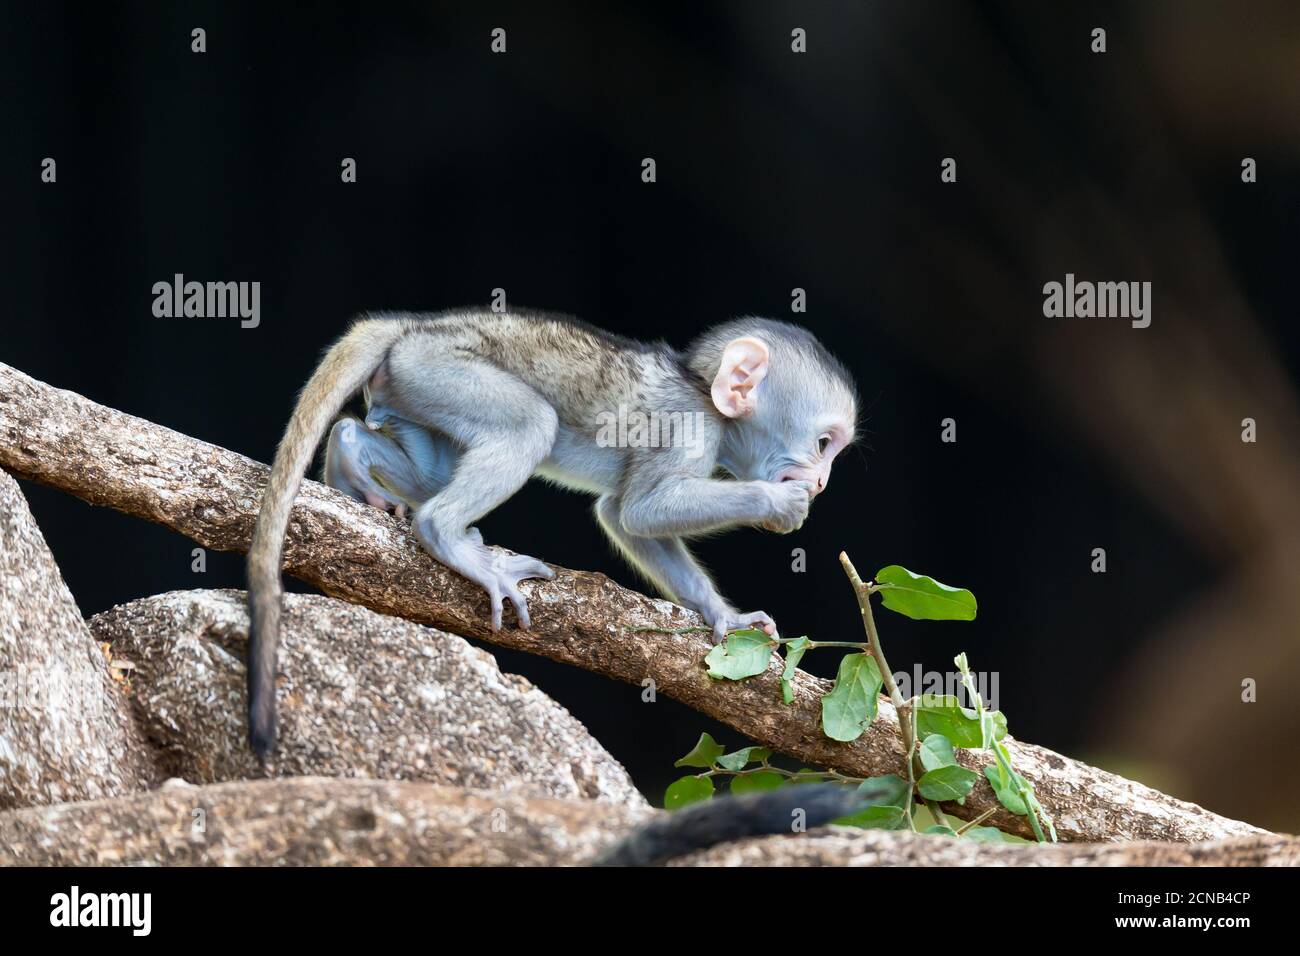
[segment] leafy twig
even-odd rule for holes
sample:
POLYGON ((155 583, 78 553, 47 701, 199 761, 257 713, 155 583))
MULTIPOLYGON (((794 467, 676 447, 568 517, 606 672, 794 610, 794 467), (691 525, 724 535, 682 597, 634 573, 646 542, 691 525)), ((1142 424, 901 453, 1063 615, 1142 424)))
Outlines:
MULTIPOLYGON (((885 687, 897 711, 907 762, 907 779, 914 784, 917 773, 916 768, 919 758, 916 754, 917 737, 915 727, 915 716, 913 703, 902 698, 892 671, 884 655, 871 607, 871 597, 877 588, 863 582, 847 554, 842 551, 839 555, 839 560, 849 579, 859 606, 871 653, 877 661, 885 687)), ((936 801, 925 799, 925 804, 939 825, 946 825, 944 816, 936 801)), ((910 803, 909 799, 909 820, 910 824, 910 803)))

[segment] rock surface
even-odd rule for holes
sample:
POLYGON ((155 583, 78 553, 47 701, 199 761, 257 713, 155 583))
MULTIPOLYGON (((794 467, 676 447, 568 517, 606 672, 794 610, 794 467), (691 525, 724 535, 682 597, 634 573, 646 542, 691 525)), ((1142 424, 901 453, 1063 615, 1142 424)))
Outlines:
POLYGON ((279 665, 279 744, 274 763, 263 771, 247 745, 245 655, 248 621, 244 591, 190 591, 145 598, 95 616, 89 624, 100 641, 110 642, 114 656, 131 661, 131 695, 141 726, 159 749, 166 774, 200 784, 265 776, 369 777, 411 780, 562 798, 596 798, 643 808, 647 805, 622 766, 567 711, 521 677, 501 673, 494 658, 460 638, 335 599, 305 595, 286 595, 279 665))
MULTIPOLYGON (((0 470, 0 808, 100 798, 147 789, 159 779, 142 736, 135 730, 121 685, 111 677, 108 658, 91 635, 16 481, 0 470)), ((105 545, 104 560, 112 560, 110 546, 105 545)))
POLYGON ((0 865, 421 865, 484 866, 566 864, 586 861, 654 810, 591 800, 557 800, 409 782, 304 777, 195 786, 173 781, 154 792, 110 800, 0 813, 0 865))
POLYGON ((761 837, 718 846, 672 861, 673 866, 1086 866, 1098 867, 1265 866, 1300 866, 1300 838, 1270 833, 1190 844, 1154 842, 1035 845, 990 844, 949 837, 915 835, 903 832, 828 827, 799 836, 761 837))

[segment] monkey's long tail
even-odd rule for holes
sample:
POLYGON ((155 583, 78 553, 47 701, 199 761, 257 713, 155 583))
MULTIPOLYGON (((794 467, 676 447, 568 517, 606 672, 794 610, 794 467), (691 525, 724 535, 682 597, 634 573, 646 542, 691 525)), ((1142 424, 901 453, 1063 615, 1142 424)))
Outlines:
POLYGON ((274 748, 276 737, 275 681, 282 592, 281 569, 284 539, 293 504, 306 471, 327 428, 349 398, 359 391, 383 360, 389 348, 406 332, 405 324, 398 320, 364 319, 358 322, 329 349, 301 392, 287 430, 277 450, 251 542, 248 563, 250 628, 248 658, 249 731, 251 747, 264 759, 274 748))
POLYGON ((596 866, 646 866, 656 864, 722 843, 749 837, 793 832, 796 818, 809 828, 823 825, 865 809, 894 789, 887 783, 880 782, 858 788, 836 783, 794 785, 767 792, 710 800, 674 812, 643 826, 592 862, 596 866))

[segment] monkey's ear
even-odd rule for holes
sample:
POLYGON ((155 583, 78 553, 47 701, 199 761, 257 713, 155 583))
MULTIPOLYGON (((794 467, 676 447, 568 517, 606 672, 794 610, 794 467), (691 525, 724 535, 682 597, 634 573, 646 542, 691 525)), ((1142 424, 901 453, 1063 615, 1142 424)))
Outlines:
POLYGON ((720 366, 711 387, 711 397, 719 412, 730 419, 750 416, 757 408, 754 390, 767 374, 769 365, 769 350, 763 342, 754 337, 743 337, 732 340, 725 346, 720 366))

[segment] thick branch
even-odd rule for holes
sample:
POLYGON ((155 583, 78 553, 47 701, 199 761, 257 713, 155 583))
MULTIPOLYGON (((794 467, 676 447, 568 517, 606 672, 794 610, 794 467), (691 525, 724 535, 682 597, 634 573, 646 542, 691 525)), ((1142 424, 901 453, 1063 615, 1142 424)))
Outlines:
POLYGON ((655 812, 649 809, 591 800, 567 800, 421 782, 308 776, 196 786, 178 782, 130 796, 0 813, 0 866, 518 866, 549 866, 586 862, 655 812))
MULTIPOLYGON (((799 672, 791 706, 781 703, 776 661, 768 674, 742 682, 712 682, 701 663, 709 645, 701 634, 637 634, 637 628, 673 629, 702 623, 694 613, 618 586, 603 575, 557 568, 554 581, 523 584, 532 611, 533 629, 490 632, 486 594, 426 555, 401 521, 354 502, 315 482, 306 482, 296 504, 286 543, 286 571, 328 593, 382 611, 638 684, 652 679, 658 691, 729 725, 753 741, 809 763, 864 777, 899 771, 902 751, 893 705, 882 698, 879 717, 855 743, 843 744, 827 739, 819 729, 820 701, 829 683, 799 672)), ((74 393, 52 388, 0 363, 0 465, 21 477, 64 490, 86 500, 156 521, 217 550, 242 551, 247 548, 268 469, 242 456, 94 403, 74 393)), ((1262 831, 1038 747, 1006 738, 1018 771, 1031 781, 1064 840, 1104 841, 1144 839, 1193 842, 1262 831)), ((1023 835, 1030 833, 1025 819, 1005 812, 982 779, 963 806, 943 805, 946 812, 966 820, 994 808, 989 824, 1023 835)), ((971 767, 980 766, 974 756, 963 754, 971 767)))
POLYGON ((1266 833, 1194 844, 1148 841, 1117 843, 1034 845, 1014 845, 895 832, 829 827, 797 836, 769 836, 722 844, 671 862, 678 866, 844 866, 865 867, 900 866, 952 867, 973 866, 1078 867, 1300 866, 1300 838, 1266 833))
MULTIPOLYGON (((592 860, 624 835, 656 816, 656 811, 601 801, 550 798, 407 781, 306 777, 199 785, 171 783, 157 790, 110 799, 0 812, 0 866, 313 865, 496 866, 581 865, 592 860)), ((1300 864, 1300 838, 1263 834, 1193 845, 1148 842, 1098 845, 1018 846, 837 827, 722 844, 674 861, 676 865, 863 866, 1255 866, 1300 864)))

